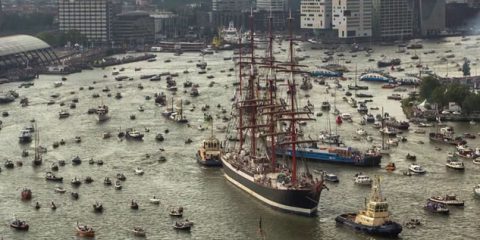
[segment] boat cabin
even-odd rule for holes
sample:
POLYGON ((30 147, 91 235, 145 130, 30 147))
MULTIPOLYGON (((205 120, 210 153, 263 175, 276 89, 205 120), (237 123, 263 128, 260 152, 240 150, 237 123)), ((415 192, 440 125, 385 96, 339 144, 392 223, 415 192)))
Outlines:
POLYGON ((221 146, 220 141, 216 138, 212 136, 208 139, 204 139, 202 146, 199 151, 199 153, 202 157, 204 159, 217 159, 219 160, 221 152, 221 146))
POLYGON ((385 198, 382 197, 380 190, 379 181, 378 177, 376 177, 372 189, 369 202, 366 205, 366 209, 359 211, 355 219, 356 223, 369 226, 379 226, 389 221, 389 216, 390 214, 388 210, 388 204, 385 198))

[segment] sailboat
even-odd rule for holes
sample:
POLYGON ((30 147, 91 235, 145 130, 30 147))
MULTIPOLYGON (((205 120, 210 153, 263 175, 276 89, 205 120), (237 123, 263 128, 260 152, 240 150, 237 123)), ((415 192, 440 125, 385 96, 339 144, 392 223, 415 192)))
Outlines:
POLYGON ((368 86, 357 85, 357 66, 355 66, 355 76, 354 80, 355 82, 353 86, 352 85, 348 85, 348 89, 351 90, 368 90, 368 86))
MULTIPOLYGON (((293 213, 311 216, 317 213, 321 192, 324 186, 323 179, 314 179, 313 175, 307 171, 299 175, 297 167, 297 158, 294 153, 288 164, 280 165, 276 162, 275 150, 277 145, 290 146, 293 150, 301 141, 297 137, 298 121, 309 119, 308 117, 301 117, 307 113, 297 111, 295 102, 296 86, 294 77, 296 63, 294 64, 292 35, 290 33, 290 60, 281 67, 273 65, 272 56, 267 57, 266 64, 269 69, 279 67, 290 73, 288 84, 290 106, 280 105, 276 95, 276 84, 272 76, 266 79, 268 87, 263 98, 257 90, 257 68, 261 63, 256 61, 254 53, 253 16, 253 11, 250 15, 250 38, 251 58, 238 65, 248 64, 250 71, 245 82, 240 74, 240 83, 235 98, 236 102, 233 106, 234 123, 232 127, 238 130, 239 140, 226 148, 225 153, 221 158, 226 179, 255 198, 274 208, 293 213), (290 127, 280 133, 277 125, 280 121, 289 122, 290 127), (277 136, 285 135, 281 141, 277 142, 277 136)), ((273 43, 273 37, 270 30, 269 39, 269 53, 272 54, 271 48, 273 43)), ((272 23, 273 18, 269 17, 269 27, 272 23)), ((289 21, 291 26, 292 19, 290 16, 289 21)))
POLYGON ((39 134, 39 130, 36 125, 35 127, 36 131, 35 132, 35 154, 33 162, 32 160, 33 166, 38 166, 42 164, 42 157, 39 144, 40 143, 39 134))
POLYGON ((183 100, 180 100, 179 105, 178 102, 174 112, 169 115, 170 119, 173 120, 178 123, 188 123, 188 119, 183 115, 183 100))
MULTIPOLYGON (((382 145, 380 151, 379 151, 381 155, 390 155, 391 151, 390 147, 385 145, 385 137, 386 133, 382 132, 381 131, 382 139, 382 145)), ((382 108, 382 117, 381 122, 382 130, 385 130, 385 116, 383 110, 383 106, 382 108)))

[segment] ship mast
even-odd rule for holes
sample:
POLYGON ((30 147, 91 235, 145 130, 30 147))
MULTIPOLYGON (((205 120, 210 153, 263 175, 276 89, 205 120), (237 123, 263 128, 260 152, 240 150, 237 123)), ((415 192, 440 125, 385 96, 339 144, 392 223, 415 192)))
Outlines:
POLYGON ((268 20, 269 35, 268 38, 269 42, 268 49, 268 55, 267 59, 269 67, 269 74, 267 78, 268 89, 270 101, 271 108, 270 109, 270 127, 269 131, 271 135, 271 155, 270 153, 271 161, 271 166, 272 172, 275 172, 276 158, 275 134, 275 127, 276 121, 275 123, 273 112, 275 111, 276 87, 276 80, 274 76, 273 66, 274 62, 273 51, 273 35, 272 30, 273 20, 272 13, 270 10, 270 14, 268 20))
MULTIPOLYGON (((239 95, 237 99, 237 105, 239 100, 240 101, 241 101, 243 96, 242 91, 242 85, 243 83, 242 78, 243 80, 242 71, 243 66, 242 61, 242 54, 243 50, 242 41, 242 35, 240 31, 239 42, 239 95)), ((242 131, 243 123, 243 118, 242 113, 243 115, 243 110, 240 106, 239 111, 239 129, 240 127, 239 135, 239 139, 240 143, 239 152, 243 147, 243 141, 244 143, 243 134, 243 129, 242 131)))

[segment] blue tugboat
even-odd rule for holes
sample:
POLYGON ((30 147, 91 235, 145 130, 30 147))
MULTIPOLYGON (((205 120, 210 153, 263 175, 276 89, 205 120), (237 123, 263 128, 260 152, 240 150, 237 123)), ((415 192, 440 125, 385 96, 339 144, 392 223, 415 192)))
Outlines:
MULTIPOLYGON (((315 143, 308 147, 300 147, 296 149, 296 156, 302 158, 318 162, 322 162, 337 163, 353 165, 360 166, 379 166, 381 161, 382 155, 378 152, 374 150, 370 150, 365 152, 362 152, 356 149, 349 147, 345 147, 329 145, 319 146, 315 143)), ((276 148, 277 155, 286 156, 291 157, 292 153, 291 148, 276 148)))
POLYGON ((196 154, 196 159, 198 163, 208 167, 218 167, 222 166, 221 158, 222 152, 220 141, 213 135, 213 124, 212 124, 210 137, 207 139, 203 140, 202 145, 199 149, 196 154))
POLYGON ((369 201, 365 209, 361 210, 357 213, 348 213, 337 216, 335 220, 338 224, 343 224, 356 230, 372 235, 376 235, 388 237, 396 237, 402 230, 402 226, 399 224, 390 220, 390 214, 388 210, 388 204, 385 198, 382 197, 380 186, 380 180, 379 176, 375 176, 369 201))

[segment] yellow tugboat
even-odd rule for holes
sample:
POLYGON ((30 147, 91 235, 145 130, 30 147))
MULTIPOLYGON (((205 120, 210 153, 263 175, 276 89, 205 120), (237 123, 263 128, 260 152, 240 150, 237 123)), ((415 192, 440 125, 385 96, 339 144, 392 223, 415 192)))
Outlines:
POLYGON ((379 176, 375 176, 368 204, 366 204, 366 209, 361 210, 357 213, 347 213, 336 217, 336 222, 345 225, 354 229, 368 234, 384 236, 395 237, 402 231, 402 226, 399 224, 390 220, 390 214, 388 210, 388 204, 385 198, 383 198, 380 187, 380 180, 379 176))
POLYGON ((203 140, 202 144, 198 151, 197 150, 196 156, 197 162, 205 166, 212 167, 222 166, 221 158, 222 152, 220 141, 216 138, 215 137, 213 133, 213 124, 212 122, 211 129, 211 134, 209 138, 203 140))

